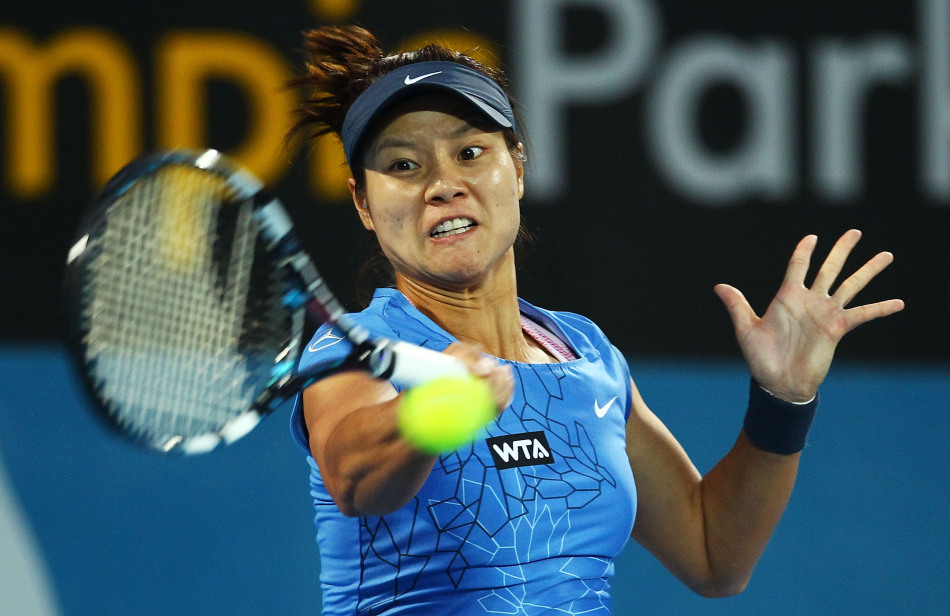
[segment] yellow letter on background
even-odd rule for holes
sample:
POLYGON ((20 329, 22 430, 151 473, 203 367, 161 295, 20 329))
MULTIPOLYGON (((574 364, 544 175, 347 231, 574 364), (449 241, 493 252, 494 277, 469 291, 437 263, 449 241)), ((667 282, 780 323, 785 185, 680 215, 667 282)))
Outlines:
POLYGON ((55 82, 65 74, 78 74, 88 82, 93 113, 92 128, 92 170, 97 184, 103 183, 124 164, 141 152, 141 89, 134 61, 124 44, 110 33, 94 28, 79 28, 61 33, 44 46, 36 45, 25 34, 10 28, 0 28, 0 72, 8 79, 10 105, 9 136, 10 184, 12 194, 24 198, 38 198, 50 190, 54 182, 55 82))
POLYGON ((156 56, 157 136, 160 148, 206 148, 206 129, 207 123, 204 84, 208 78, 227 80, 239 86, 248 98, 251 125, 246 130, 246 137, 240 148, 229 154, 246 165, 265 182, 271 182, 283 173, 285 165, 279 154, 283 136, 292 121, 291 114, 296 104, 295 94, 283 86, 291 76, 285 59, 263 41, 239 33, 229 32, 178 32, 166 36, 159 44, 156 56))

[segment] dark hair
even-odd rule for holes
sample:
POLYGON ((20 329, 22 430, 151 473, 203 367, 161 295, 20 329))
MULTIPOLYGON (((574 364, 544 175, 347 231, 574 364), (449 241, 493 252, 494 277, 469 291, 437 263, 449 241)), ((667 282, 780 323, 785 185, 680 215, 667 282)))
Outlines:
MULTIPOLYGON (((385 55, 379 41, 363 27, 350 26, 328 26, 305 31, 303 51, 305 57, 304 74, 290 83, 303 91, 304 99, 296 111, 296 120, 288 132, 288 140, 302 135, 306 140, 329 133, 341 138, 346 113, 355 101, 371 84, 384 75, 398 68, 419 62, 434 61, 454 62, 480 72, 497 82, 511 102, 510 89, 502 72, 482 64, 466 54, 433 44, 415 50, 385 55)), ((505 141, 514 154, 518 150, 519 140, 512 129, 505 129, 505 141)), ((359 164, 351 169, 358 186, 363 186, 363 171, 359 164)))
MULTIPOLYGON (((366 29, 353 25, 319 27, 303 32, 304 73, 289 83, 303 92, 303 100, 296 109, 295 121, 286 135, 287 142, 300 138, 308 141, 321 135, 332 134, 342 140, 343 125, 347 112, 359 96, 380 77, 400 67, 427 61, 448 61, 464 65, 489 77, 499 84, 509 100, 513 101, 510 89, 502 72, 482 64, 466 54, 434 44, 406 52, 384 54, 381 43, 366 29)), ((368 303, 364 286, 367 277, 372 277, 385 286, 394 284, 394 275, 373 234, 369 234, 364 259, 358 275, 358 301, 368 303)), ((521 142, 512 128, 503 129, 505 141, 512 154, 524 161, 519 147, 521 142)), ((358 190, 365 185, 365 173, 361 164, 350 165, 358 190)), ((518 234, 519 242, 532 235, 522 226, 518 234)), ((518 126, 523 125, 515 109, 518 126)))

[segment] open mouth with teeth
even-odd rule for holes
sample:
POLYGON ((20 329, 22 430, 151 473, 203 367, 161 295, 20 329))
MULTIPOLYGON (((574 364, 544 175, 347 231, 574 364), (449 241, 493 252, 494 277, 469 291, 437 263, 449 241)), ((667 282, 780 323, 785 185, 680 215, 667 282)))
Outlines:
POLYGON ((476 222, 468 218, 457 218, 446 220, 437 225, 430 233, 430 237, 435 238, 443 238, 458 234, 463 233, 477 226, 476 222))

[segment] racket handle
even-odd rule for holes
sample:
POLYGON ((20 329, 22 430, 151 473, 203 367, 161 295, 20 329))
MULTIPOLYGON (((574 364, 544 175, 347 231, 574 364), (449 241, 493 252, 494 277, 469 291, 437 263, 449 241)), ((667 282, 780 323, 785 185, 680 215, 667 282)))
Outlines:
POLYGON ((446 354, 404 342, 391 341, 375 350, 369 362, 374 376, 386 378, 403 387, 410 387, 422 384, 437 378, 449 376, 464 376, 469 374, 467 367, 458 359, 446 354))

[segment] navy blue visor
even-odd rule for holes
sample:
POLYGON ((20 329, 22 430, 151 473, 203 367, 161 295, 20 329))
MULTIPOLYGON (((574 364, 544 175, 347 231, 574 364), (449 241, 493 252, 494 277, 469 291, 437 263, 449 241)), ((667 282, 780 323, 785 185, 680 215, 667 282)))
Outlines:
POLYGON ((515 118, 508 98, 499 84, 483 73, 458 63, 446 61, 432 61, 411 64, 389 72, 370 85, 356 100, 347 112, 343 125, 342 139, 347 162, 353 168, 358 149, 367 130, 375 119, 388 108, 425 88, 453 92, 465 98, 494 123, 501 127, 516 129, 515 118))

